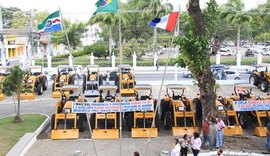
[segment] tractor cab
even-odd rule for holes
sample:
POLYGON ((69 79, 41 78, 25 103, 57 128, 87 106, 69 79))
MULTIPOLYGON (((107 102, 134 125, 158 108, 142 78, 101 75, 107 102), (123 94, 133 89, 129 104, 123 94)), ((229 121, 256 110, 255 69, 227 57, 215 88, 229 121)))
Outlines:
POLYGON ((126 97, 131 97, 135 95, 135 92, 134 87, 136 83, 135 81, 135 77, 132 69, 130 65, 119 65, 118 70, 119 75, 120 73, 122 74, 118 76, 121 76, 121 87, 120 92, 121 96, 126 97))
POLYGON ((61 94, 60 92, 62 87, 66 85, 70 85, 74 84, 75 78, 76 78, 76 74, 72 73, 74 67, 73 66, 65 65, 61 65, 57 67, 57 73, 54 77, 54 81, 52 85, 52 93, 53 91, 52 97, 54 98, 58 98, 62 95, 61 94))
POLYGON ((189 98, 184 95, 186 89, 187 88, 179 84, 170 84, 166 86, 166 94, 165 98, 161 100, 161 103, 162 113, 161 117, 163 117, 164 125, 165 129, 172 129, 172 132, 174 136, 178 136, 186 134, 192 135, 194 131, 198 131, 198 127, 196 126, 195 117, 195 111, 193 103, 193 101, 189 98))
POLYGON ((101 84, 102 86, 102 77, 100 73, 99 72, 99 66, 97 65, 89 65, 86 67, 87 71, 83 76, 83 92, 87 101, 93 101, 96 97, 100 96, 99 90, 98 89, 101 84))
MULTIPOLYGON (((119 124, 118 122, 120 117, 119 112, 102 112, 98 113, 92 113, 91 115, 90 122, 93 133, 92 139, 118 139, 119 137, 119 124)), ((99 85, 100 96, 96 98, 97 99, 93 102, 97 104, 103 103, 107 103, 105 104, 116 102, 120 102, 119 98, 116 96, 118 87, 114 85, 101 85, 100 87, 99 85)), ((117 107, 117 106, 118 105, 114 106, 117 107)))
POLYGON ((55 112, 56 113, 51 116, 51 139, 74 139, 79 138, 79 132, 83 132, 85 128, 86 114, 84 113, 72 113, 72 103, 75 102, 84 102, 83 98, 80 95, 80 90, 79 86, 73 85, 69 85, 62 87, 62 88, 60 92, 61 93, 61 97, 57 103, 56 104, 56 108, 55 112))
POLYGON ((135 85, 134 87, 136 96, 134 100, 135 101, 152 100, 154 109, 150 111, 146 111, 140 110, 142 111, 129 112, 125 112, 125 116, 127 123, 128 130, 131 130, 131 136, 137 138, 146 138, 150 136, 151 133, 151 137, 158 137, 158 128, 159 118, 156 112, 156 114, 155 115, 155 110, 157 102, 152 96, 152 86, 147 84, 141 84, 139 85, 135 85), (153 127, 151 129, 152 123, 154 121, 153 127))
POLYGON ((258 87, 264 92, 267 92, 268 89, 270 84, 270 72, 269 70, 270 64, 264 63, 260 64, 258 64, 255 66, 255 70, 253 70, 252 74, 251 74, 249 79, 249 83, 258 87), (263 70, 257 70, 259 69, 265 69, 263 70))

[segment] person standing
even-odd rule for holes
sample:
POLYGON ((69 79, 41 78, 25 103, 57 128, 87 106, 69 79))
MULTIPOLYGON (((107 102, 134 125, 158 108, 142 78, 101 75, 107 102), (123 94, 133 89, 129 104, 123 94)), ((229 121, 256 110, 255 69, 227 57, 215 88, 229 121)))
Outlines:
POLYGON ((185 134, 180 142, 181 148, 181 152, 180 150, 181 156, 187 156, 188 150, 189 139, 187 135, 188 134, 185 134))
POLYGON ((206 142, 208 141, 209 143, 209 147, 211 151, 213 150, 212 147, 212 140, 210 132, 210 126, 209 122, 207 118, 205 118, 205 119, 202 126, 203 136, 202 148, 203 147, 204 147, 206 142))
POLYGON ((222 148, 223 140, 224 130, 223 130, 226 126, 223 121, 221 116, 219 116, 217 120, 216 129, 217 133, 216 140, 216 147, 217 149, 222 148))
POLYGON ((172 151, 171 152, 171 156, 179 156, 180 154, 181 146, 180 148, 179 140, 178 139, 174 139, 174 147, 172 151))
POLYGON ((268 121, 267 126, 267 138, 266 147, 269 152, 270 150, 270 121, 268 121))
POLYGON ((156 71, 158 71, 159 67, 159 61, 157 59, 156 64, 156 71))
POLYGON ((198 132, 194 132, 193 135, 192 139, 191 140, 192 148, 192 152, 194 156, 197 156, 198 155, 200 151, 201 143, 200 134, 198 132))

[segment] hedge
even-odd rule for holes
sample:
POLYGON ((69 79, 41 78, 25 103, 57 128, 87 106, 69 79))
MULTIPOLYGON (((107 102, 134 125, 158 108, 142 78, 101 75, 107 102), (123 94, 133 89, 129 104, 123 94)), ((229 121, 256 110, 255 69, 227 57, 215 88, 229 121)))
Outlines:
MULTIPOLYGON (((79 56, 81 57, 76 57, 74 58, 75 64, 83 65, 85 66, 90 64, 90 61, 89 56, 79 56)), ((58 67, 56 66, 60 65, 68 64, 68 58, 55 58, 55 56, 52 60, 52 66, 54 67, 58 67)), ((111 61, 108 59, 95 59, 94 62, 101 67, 107 67, 111 66, 111 61)), ((141 60, 137 60, 137 66, 153 66, 153 59, 139 59, 141 60)), ((236 65, 236 58, 230 57, 226 57, 222 58, 220 63, 222 64, 231 65, 236 65)), ((258 60, 254 57, 243 57, 241 61, 241 64, 244 65, 250 65, 258 60)), ((166 65, 166 60, 168 59, 159 59, 159 65, 162 66, 166 65)), ((131 59, 129 60, 124 60, 123 63, 124 64, 134 65, 131 59)), ((266 63, 270 63, 270 57, 263 57, 263 61, 262 62, 266 63)), ((42 60, 40 59, 36 59, 35 61, 36 65, 42 65, 42 60)), ((215 57, 211 57, 211 64, 215 64, 215 57)), ((43 66, 47 66, 47 59, 44 59, 43 62, 43 66)), ((169 66, 174 66, 173 62, 170 59, 169 62, 169 66)), ((117 58, 116 61, 116 67, 119 63, 118 59, 117 58)))

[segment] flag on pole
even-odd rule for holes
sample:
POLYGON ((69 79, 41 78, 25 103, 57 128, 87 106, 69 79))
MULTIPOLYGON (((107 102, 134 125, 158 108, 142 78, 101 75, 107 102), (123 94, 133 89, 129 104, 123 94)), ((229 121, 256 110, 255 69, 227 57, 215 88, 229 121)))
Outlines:
POLYGON ((62 30, 61 24, 61 20, 59 10, 51 14, 40 24, 38 24, 38 27, 39 33, 45 33, 57 31, 62 30))
POLYGON ((174 30, 177 20, 179 12, 173 12, 169 14, 160 18, 156 18, 151 21, 149 25, 153 27, 155 27, 159 28, 164 29, 171 32, 174 31, 174 30))
POLYGON ((96 11, 95 10, 94 15, 99 12, 117 12, 118 10, 118 0, 98 0, 95 5, 98 7, 96 11))

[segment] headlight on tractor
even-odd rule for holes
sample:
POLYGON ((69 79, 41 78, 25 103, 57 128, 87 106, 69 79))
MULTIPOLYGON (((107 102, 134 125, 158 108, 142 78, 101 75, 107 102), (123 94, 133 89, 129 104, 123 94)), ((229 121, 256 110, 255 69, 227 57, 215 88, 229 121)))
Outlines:
POLYGON ((185 110, 185 107, 183 106, 177 107, 177 110, 180 111, 180 112, 185 110))
POLYGON ((71 113, 71 108, 65 108, 64 111, 64 113, 71 113))
POLYGON ((224 110, 223 106, 219 105, 218 107, 217 105, 217 110, 219 111, 223 111, 224 110))

